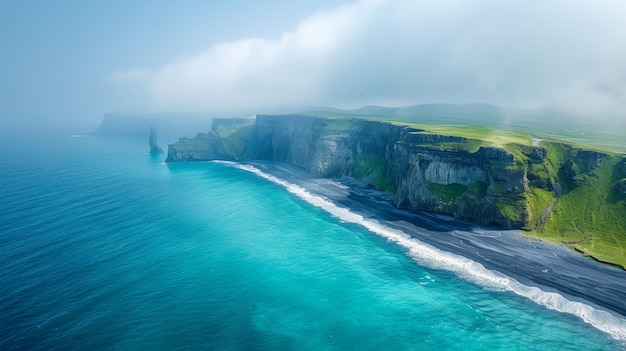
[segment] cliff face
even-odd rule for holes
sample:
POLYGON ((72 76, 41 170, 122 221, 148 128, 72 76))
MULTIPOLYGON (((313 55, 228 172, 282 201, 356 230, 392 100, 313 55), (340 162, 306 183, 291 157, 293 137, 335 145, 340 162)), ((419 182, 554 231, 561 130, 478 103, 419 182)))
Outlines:
POLYGON ((626 255, 620 247, 626 247, 626 215, 626 158, 617 154, 594 151, 558 142, 541 142, 540 146, 530 146, 530 136, 527 145, 507 143, 500 147, 481 140, 433 134, 407 126, 355 118, 326 118, 306 116, 265 116, 231 119, 214 119, 212 130, 170 145, 166 162, 187 162, 207 160, 269 160, 285 162, 301 167, 314 176, 335 178, 350 177, 360 180, 365 185, 392 193, 397 207, 445 213, 483 225, 498 225, 504 228, 522 228, 545 240, 567 245, 598 260, 617 263, 626 268, 626 255))
POLYGON ((529 215, 526 207, 526 182, 524 170, 516 167, 513 155, 504 149, 488 147, 481 147, 473 153, 462 149, 442 150, 435 145, 461 142, 461 138, 416 134, 410 134, 397 144, 394 156, 395 164, 399 169, 398 186, 395 198, 399 206, 447 213, 485 225, 497 224, 505 228, 519 228, 527 223, 529 215))
POLYGON ((304 116, 259 116, 255 119, 214 119, 211 132, 192 139, 184 138, 176 144, 169 145, 167 162, 179 162, 220 159, 225 160, 272 160, 290 163, 306 170, 313 176, 338 178, 346 176, 362 180, 377 188, 391 192, 395 195, 395 201, 399 207, 448 213, 483 225, 496 224, 506 228, 518 228, 528 224, 530 214, 526 204, 527 179, 525 169, 517 165, 513 154, 501 148, 480 147, 476 150, 466 150, 467 139, 457 137, 425 134, 421 131, 410 127, 360 119, 335 119, 304 116))

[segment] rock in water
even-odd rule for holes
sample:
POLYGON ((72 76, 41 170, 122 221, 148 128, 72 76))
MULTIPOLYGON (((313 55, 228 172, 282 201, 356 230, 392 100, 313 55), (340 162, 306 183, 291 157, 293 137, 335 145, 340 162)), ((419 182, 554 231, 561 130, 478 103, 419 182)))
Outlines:
POLYGON ((150 148, 150 153, 155 154, 163 153, 164 151, 158 144, 158 140, 157 133, 154 127, 152 125, 150 132, 149 142, 150 148))

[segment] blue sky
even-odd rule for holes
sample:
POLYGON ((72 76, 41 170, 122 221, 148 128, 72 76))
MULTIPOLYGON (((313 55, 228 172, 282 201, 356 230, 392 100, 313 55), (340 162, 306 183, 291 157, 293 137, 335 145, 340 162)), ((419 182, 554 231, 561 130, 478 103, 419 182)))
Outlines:
POLYGON ((276 37, 286 29, 295 27, 299 21, 318 9, 341 3, 336 1, 301 3, 274 0, 259 2, 236 0, 225 2, 199 1, 66 1, 2 0, 0 6, 0 120, 5 127, 33 120, 67 121, 88 127, 98 122, 104 112, 129 110, 153 110, 152 106, 144 101, 146 93, 133 91, 130 95, 125 87, 111 83, 109 76, 117 70, 137 67, 156 68, 183 55, 190 55, 204 50, 217 42, 253 36, 276 37))
POLYGON ((513 107, 532 107, 555 104, 566 106, 594 117, 624 118, 626 110, 626 46, 622 35, 626 32, 626 2, 617 0, 585 1, 580 0, 528 1, 444 0, 440 1, 404 0, 318 1, 312 2, 235 0, 226 2, 192 1, 57 1, 3 0, 0 4, 0 128, 24 124, 70 124, 82 129, 97 125, 103 113, 118 111, 155 112, 239 111, 248 112, 267 107, 321 105, 349 108, 368 104, 397 105, 437 102, 484 102, 513 107))

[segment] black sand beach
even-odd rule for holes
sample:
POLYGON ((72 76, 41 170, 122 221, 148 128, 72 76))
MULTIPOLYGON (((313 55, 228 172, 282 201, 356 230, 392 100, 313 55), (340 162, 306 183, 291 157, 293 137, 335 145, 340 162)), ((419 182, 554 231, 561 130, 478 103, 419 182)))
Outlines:
POLYGON ((499 272, 529 287, 536 287, 545 292, 555 292, 569 300, 583 303, 596 309, 606 311, 626 322, 626 271, 597 263, 571 250, 524 238, 518 230, 501 230, 497 228, 487 228, 438 214, 397 209, 393 204, 389 195, 379 191, 361 187, 359 183, 348 179, 336 181, 320 178, 313 178, 301 169, 286 164, 267 162, 254 162, 253 166, 265 172, 302 187, 311 193, 325 197, 340 206, 348 208, 366 218, 373 219, 389 227, 400 230, 414 238, 441 250, 465 257, 479 263, 490 270, 499 272))

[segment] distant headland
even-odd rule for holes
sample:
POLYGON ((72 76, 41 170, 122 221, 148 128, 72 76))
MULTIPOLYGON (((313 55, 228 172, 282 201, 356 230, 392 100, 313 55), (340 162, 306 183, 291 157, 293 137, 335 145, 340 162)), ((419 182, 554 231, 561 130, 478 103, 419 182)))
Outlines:
POLYGON ((148 138, 153 127, 157 130, 161 136, 173 137, 171 136, 179 137, 183 135, 193 136, 200 130, 207 130, 211 124, 211 116, 204 114, 141 114, 119 113, 109 113, 104 115, 99 127, 92 133, 96 135, 145 137, 148 138))

